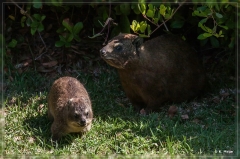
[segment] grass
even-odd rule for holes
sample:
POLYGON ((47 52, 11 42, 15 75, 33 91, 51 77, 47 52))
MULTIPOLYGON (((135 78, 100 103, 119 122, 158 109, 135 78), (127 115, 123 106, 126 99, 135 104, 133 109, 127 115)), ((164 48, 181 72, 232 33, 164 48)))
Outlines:
POLYGON ((75 134, 70 134, 64 137, 57 144, 53 144, 50 139, 51 135, 50 129, 51 123, 47 117, 47 101, 46 99, 49 88, 54 80, 30 71, 20 75, 16 75, 14 80, 8 85, 8 90, 6 91, 4 103, 5 107, 4 112, 5 122, 3 155, 6 157, 14 157, 24 155, 31 155, 44 157, 55 156, 72 155, 72 158, 77 158, 77 155, 83 155, 87 158, 98 158, 102 157, 117 158, 134 158, 159 157, 188 155, 192 156, 197 155, 209 155, 213 156, 224 155, 234 155, 236 147, 236 136, 235 117, 232 113, 236 106, 232 94, 217 103, 212 100, 214 96, 219 96, 220 86, 215 88, 217 89, 200 99, 196 99, 190 102, 186 102, 179 104, 175 104, 179 109, 179 113, 172 118, 168 117, 167 112, 168 106, 161 112, 152 114, 145 116, 140 115, 133 111, 131 105, 127 100, 124 93, 121 88, 117 74, 114 69, 108 66, 103 66, 100 74, 96 76, 79 71, 77 77, 85 86, 89 93, 92 103, 94 114, 93 126, 91 130, 81 137, 75 134), (188 114, 189 119, 182 119, 181 115, 188 114), (227 151, 234 152, 229 154, 223 152, 227 151))

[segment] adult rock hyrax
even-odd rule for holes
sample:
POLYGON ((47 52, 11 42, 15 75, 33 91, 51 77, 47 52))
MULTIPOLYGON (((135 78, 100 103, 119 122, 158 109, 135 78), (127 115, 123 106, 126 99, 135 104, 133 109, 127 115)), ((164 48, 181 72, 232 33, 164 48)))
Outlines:
POLYGON ((48 116, 53 122, 51 126, 52 138, 54 140, 58 140, 64 135, 71 133, 83 133, 89 131, 91 127, 93 116, 92 108, 90 99, 88 94, 86 90, 82 84, 75 78, 71 77, 61 77, 54 82, 50 90, 48 97, 48 116))
POLYGON ((109 41, 107 45, 100 50, 101 57, 110 65, 117 68, 124 91, 132 104, 138 111, 144 108, 147 113, 154 111, 158 111, 164 102, 182 102, 195 97, 200 94, 204 87, 205 83, 205 76, 203 68, 196 54, 187 44, 187 43, 180 38, 176 36, 168 34, 154 38, 143 43, 142 38, 132 34, 121 34, 121 33, 109 41))

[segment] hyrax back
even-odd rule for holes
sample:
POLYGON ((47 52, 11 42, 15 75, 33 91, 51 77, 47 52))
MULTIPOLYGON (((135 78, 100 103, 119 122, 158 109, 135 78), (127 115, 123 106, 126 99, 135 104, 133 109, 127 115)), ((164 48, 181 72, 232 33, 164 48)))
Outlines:
POLYGON ((81 133, 89 131, 91 127, 93 116, 92 108, 90 99, 88 94, 86 90, 82 84, 75 78, 71 77, 61 77, 54 82, 50 90, 48 97, 48 116, 53 122, 51 127, 52 137, 53 140, 57 140, 62 137, 62 136, 73 132, 77 133, 81 133))
POLYGON ((157 111, 163 102, 182 102, 197 96, 201 93, 205 84, 205 77, 204 72, 195 52, 180 38, 173 35, 163 35, 143 43, 142 38, 132 34, 120 34, 111 40, 110 40, 108 44, 100 50, 101 57, 110 65, 118 69, 121 82, 126 94, 135 108, 139 109, 146 108, 146 111, 157 111))

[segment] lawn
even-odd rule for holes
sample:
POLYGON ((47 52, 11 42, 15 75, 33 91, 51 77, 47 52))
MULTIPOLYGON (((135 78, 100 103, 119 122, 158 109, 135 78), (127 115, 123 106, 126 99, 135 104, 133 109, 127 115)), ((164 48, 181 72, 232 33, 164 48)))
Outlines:
POLYGON ((236 88, 235 81, 227 74, 220 74, 210 73, 211 85, 210 90, 200 98, 178 104, 172 103, 167 104, 161 112, 144 115, 134 112, 121 87, 116 70, 105 64, 100 63, 99 66, 99 73, 95 74, 78 70, 72 76, 78 78, 84 85, 88 91, 91 99, 94 113, 93 127, 90 131, 82 136, 74 134, 70 134, 64 137, 56 145, 50 140, 51 136, 50 128, 51 124, 47 117, 47 96, 50 86, 57 77, 51 78, 46 75, 37 73, 30 70, 19 74, 15 74, 11 80, 6 80, 8 86, 4 94, 4 105, 3 114, 5 118, 4 134, 3 139, 3 156, 10 157, 26 155, 45 157, 71 155, 71 158, 77 158, 77 155, 81 155, 87 158, 98 158, 102 157, 115 158, 134 158, 159 157, 166 158, 166 156, 211 156, 234 156, 236 153, 236 128, 235 119, 236 115, 235 88, 236 88), (176 115, 169 117, 168 110, 170 106, 177 107, 178 111, 176 115))

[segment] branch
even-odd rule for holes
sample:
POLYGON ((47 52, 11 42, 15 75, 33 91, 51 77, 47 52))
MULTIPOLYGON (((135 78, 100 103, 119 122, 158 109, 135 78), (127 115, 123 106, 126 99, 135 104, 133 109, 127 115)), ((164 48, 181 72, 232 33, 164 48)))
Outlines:
POLYGON ((104 43, 103 44, 104 46, 107 41, 109 33, 110 27, 110 26, 112 23, 115 24, 113 21, 114 20, 110 17, 111 13, 111 5, 110 3, 109 12, 109 16, 105 22, 103 26, 103 28, 100 32, 96 34, 91 37, 87 36, 90 38, 94 38, 98 36, 100 36, 104 33, 101 33, 107 28, 108 28, 107 37, 106 36, 104 43))
POLYGON ((158 26, 158 24, 156 24, 153 22, 148 18, 147 17, 144 13, 143 15, 142 13, 143 17, 156 26, 158 26))

